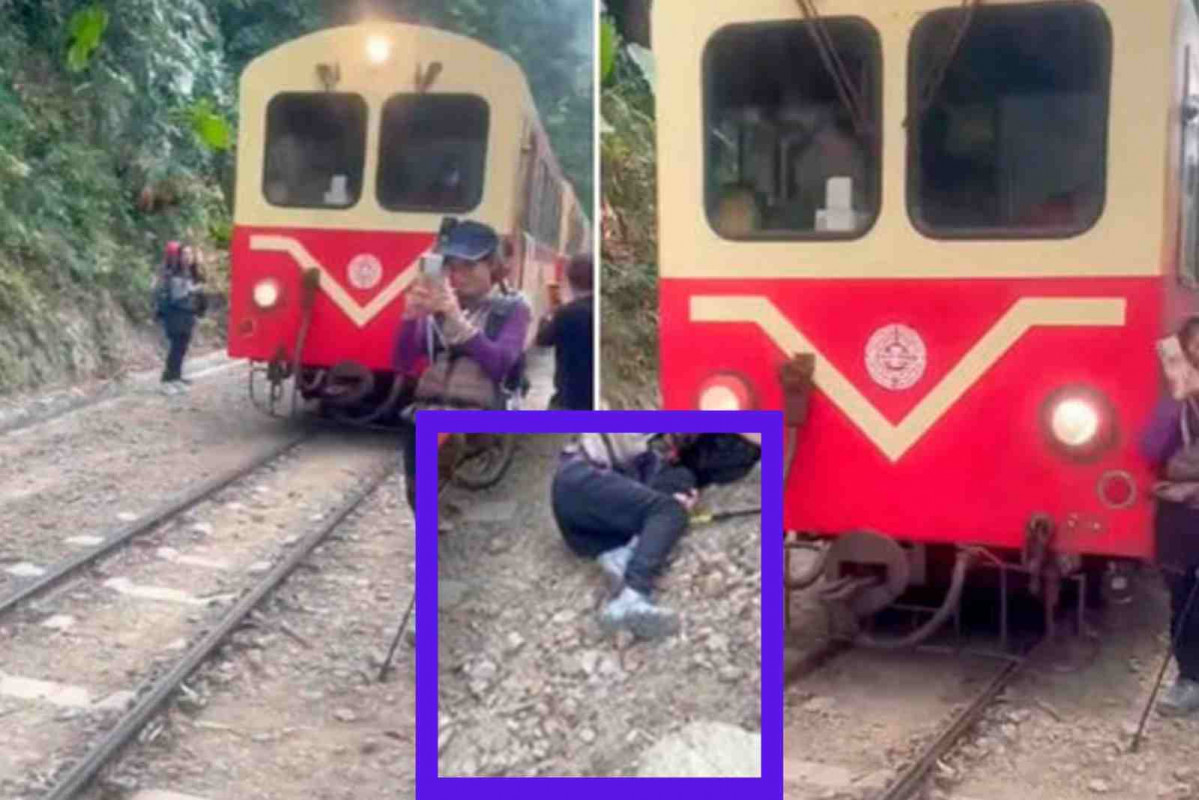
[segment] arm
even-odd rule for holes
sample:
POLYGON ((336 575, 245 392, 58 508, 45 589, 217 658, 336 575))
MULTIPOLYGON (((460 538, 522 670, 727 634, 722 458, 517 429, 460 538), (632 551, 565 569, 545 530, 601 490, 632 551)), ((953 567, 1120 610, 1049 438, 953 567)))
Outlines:
POLYGON ((550 316, 545 317, 540 321, 535 343, 538 347, 549 347, 555 345, 558 336, 560 312, 556 312, 550 316))
POLYGON ((393 361, 396 368, 401 374, 415 377, 428 366, 426 349, 427 335, 427 318, 416 318, 414 319, 405 319, 402 324, 397 338, 393 361))
POLYGON ((1149 424, 1142 434, 1140 441, 1140 450, 1145 459, 1155 467, 1163 465, 1183 445, 1180 423, 1183 404, 1168 396, 1161 399, 1155 408, 1149 424))
POLYGON ((527 306, 522 305, 511 314, 495 340, 488 340, 481 331, 477 333, 460 346, 460 352, 474 359, 483 369, 491 379, 497 383, 502 382, 523 352, 528 330, 531 323, 531 314, 527 306))

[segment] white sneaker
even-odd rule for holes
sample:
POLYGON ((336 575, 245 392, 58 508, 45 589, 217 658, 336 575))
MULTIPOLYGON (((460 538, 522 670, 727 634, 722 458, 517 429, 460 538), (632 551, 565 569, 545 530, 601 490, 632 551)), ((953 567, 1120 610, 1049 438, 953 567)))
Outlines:
POLYGON ((601 553, 596 559, 603 570, 613 583, 619 586, 623 583, 626 570, 631 559, 637 543, 637 537, 633 537, 629 542, 622 546, 601 553))
POLYGON ((645 639, 657 639, 673 635, 679 631, 679 621, 675 612, 653 605, 646 596, 626 586, 618 596, 607 604, 600 615, 600 626, 610 633, 621 627, 628 629, 638 637, 645 639))
POLYGON ((162 384, 160 390, 163 395, 171 396, 180 393, 174 383, 168 382, 162 384))
POLYGON ((1164 716, 1184 716, 1189 715, 1199 710, 1199 682, 1180 677, 1175 683, 1165 694, 1159 702, 1157 707, 1160 714, 1164 716))

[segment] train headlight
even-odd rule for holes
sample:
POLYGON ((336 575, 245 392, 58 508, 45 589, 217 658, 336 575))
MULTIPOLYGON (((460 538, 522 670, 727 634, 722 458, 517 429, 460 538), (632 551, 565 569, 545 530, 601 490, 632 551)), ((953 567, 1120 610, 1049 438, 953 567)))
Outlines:
POLYGON ((279 302, 281 295, 281 291, 278 283, 271 279, 266 279, 258 282, 253 288, 253 301, 260 309, 267 310, 274 308, 279 302))
POLYGON ((373 35, 368 38, 366 45, 366 53, 369 60, 372 64, 379 65, 384 63, 389 59, 391 51, 391 44, 388 39, 380 35, 373 35))
POLYGON ((1043 430, 1051 445, 1061 454, 1075 460, 1089 461, 1100 456, 1114 445, 1118 437, 1116 410, 1104 394, 1089 387, 1076 385, 1061 388, 1049 395, 1042 408, 1042 420, 1043 430))
POLYGON ((1081 398, 1070 398, 1059 401, 1053 409, 1051 420, 1051 430, 1056 439, 1063 444, 1070 447, 1083 447, 1094 440, 1100 429, 1100 414, 1092 404, 1081 398))
POLYGON ((753 409, 755 405, 753 394, 747 382, 739 376, 727 373, 721 373, 711 377, 702 384, 698 393, 697 404, 700 411, 736 411, 753 409))

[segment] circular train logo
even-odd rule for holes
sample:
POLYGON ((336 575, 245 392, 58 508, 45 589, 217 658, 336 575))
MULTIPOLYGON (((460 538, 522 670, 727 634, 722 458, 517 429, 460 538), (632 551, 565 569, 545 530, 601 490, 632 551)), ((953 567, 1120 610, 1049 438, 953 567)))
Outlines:
POLYGON ((347 275, 349 283, 355 288, 361 290, 369 290, 378 285, 382 278, 383 270, 380 260, 372 254, 361 254, 352 258, 347 267, 347 275))
POLYGON ((879 329, 871 337, 866 345, 865 362, 871 378, 882 387, 894 391, 906 390, 916 384, 924 374, 927 362, 927 353, 924 343, 915 330, 900 324, 892 324, 879 329))

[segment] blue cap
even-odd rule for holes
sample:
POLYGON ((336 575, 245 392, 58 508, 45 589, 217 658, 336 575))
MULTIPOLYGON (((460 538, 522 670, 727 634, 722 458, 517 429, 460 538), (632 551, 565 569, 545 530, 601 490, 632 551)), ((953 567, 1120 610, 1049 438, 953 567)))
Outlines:
POLYGON ((480 261, 495 253, 499 245, 499 237, 493 228, 481 223, 470 221, 463 221, 455 224, 443 226, 443 231, 434 250, 435 254, 471 261, 480 261))

